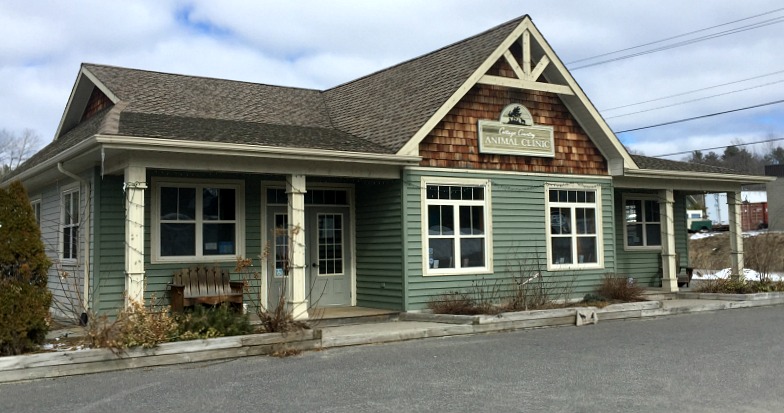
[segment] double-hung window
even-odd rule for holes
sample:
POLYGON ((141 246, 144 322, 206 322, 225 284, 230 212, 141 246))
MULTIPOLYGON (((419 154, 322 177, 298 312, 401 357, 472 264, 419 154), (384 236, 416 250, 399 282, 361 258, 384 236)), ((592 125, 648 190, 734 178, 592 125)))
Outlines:
POLYGON ((598 188, 578 187, 547 187, 547 210, 546 214, 548 238, 548 268, 552 270, 578 268, 599 268, 603 265, 601 239, 600 196, 598 188))
POLYGON ((425 273, 429 275, 460 273, 487 272, 491 270, 489 254, 490 249, 489 194, 489 181, 469 180, 459 184, 424 181, 424 208, 423 212, 425 229, 425 273))
POLYGON ((74 260, 78 259, 79 241, 80 209, 80 192, 77 186, 76 188, 67 189, 62 192, 61 205, 61 258, 64 260, 74 260))
POLYGON ((626 248, 631 249, 644 249, 646 248, 657 249, 661 248, 661 228, 660 207, 659 202, 655 198, 635 197, 624 197, 625 231, 626 248))
POLYGON ((241 223, 241 204, 243 188, 241 184, 236 182, 197 183, 181 181, 166 182, 157 180, 154 184, 154 213, 155 219, 153 227, 154 257, 157 261, 177 261, 208 258, 212 260, 232 260, 241 254, 243 231, 241 223))

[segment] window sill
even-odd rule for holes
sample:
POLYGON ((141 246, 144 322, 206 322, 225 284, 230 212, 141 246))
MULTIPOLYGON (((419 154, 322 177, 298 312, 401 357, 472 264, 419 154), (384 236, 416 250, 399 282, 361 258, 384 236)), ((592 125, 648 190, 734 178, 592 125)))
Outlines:
POLYGON ((428 277, 450 276, 471 275, 478 275, 491 274, 493 273, 492 269, 485 267, 472 267, 470 268, 466 268, 454 269, 450 268, 444 269, 429 269, 429 268, 424 271, 423 276, 428 277))
POLYGON ((557 272, 558 271, 572 271, 595 270, 600 270, 606 267, 601 263, 592 263, 590 264, 569 264, 557 265, 549 264, 547 267, 547 271, 557 272))
POLYGON ((152 257, 150 263, 151 264, 160 264, 183 263, 203 263, 226 262, 235 262, 242 256, 238 255, 217 255, 215 256, 184 256, 162 257, 152 257))
POLYGON ((661 246, 629 246, 625 245, 624 247, 624 251, 633 252, 654 252, 663 250, 661 246))

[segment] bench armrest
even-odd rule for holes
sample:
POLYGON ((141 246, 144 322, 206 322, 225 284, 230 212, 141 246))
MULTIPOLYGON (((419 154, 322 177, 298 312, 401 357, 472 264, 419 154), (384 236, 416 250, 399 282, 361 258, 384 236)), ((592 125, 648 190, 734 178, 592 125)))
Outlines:
POLYGON ((245 283, 242 281, 230 281, 229 283, 231 292, 234 293, 243 293, 244 291, 244 287, 245 283))
POLYGON ((172 310, 178 312, 183 310, 184 306, 184 285, 180 285, 170 284, 170 302, 172 310))

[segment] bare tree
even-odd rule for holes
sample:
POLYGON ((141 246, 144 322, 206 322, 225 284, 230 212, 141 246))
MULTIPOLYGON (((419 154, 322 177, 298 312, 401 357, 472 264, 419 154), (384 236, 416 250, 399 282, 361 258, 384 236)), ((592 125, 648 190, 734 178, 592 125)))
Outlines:
POLYGON ((14 133, 4 129, 0 130, 0 179, 15 169, 22 163, 35 153, 40 146, 41 140, 38 134, 34 131, 30 129, 25 129, 19 134, 14 133))

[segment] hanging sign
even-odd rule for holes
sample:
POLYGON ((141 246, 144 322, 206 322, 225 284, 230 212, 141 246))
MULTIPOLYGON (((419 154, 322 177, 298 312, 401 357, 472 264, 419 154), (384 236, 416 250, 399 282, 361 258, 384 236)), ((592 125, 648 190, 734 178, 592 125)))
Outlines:
POLYGON ((546 126, 534 125, 530 112, 520 104, 510 104, 502 110, 499 121, 485 120, 479 120, 478 125, 479 153, 551 157, 555 157, 553 126, 546 126))

